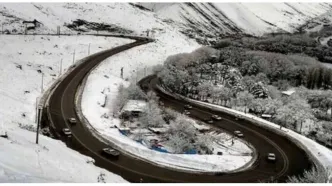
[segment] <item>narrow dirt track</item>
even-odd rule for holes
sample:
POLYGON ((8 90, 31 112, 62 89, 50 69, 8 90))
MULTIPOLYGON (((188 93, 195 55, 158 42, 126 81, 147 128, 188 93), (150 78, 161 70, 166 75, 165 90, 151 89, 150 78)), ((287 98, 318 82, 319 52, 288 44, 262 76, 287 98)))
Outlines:
MULTIPOLYGON (((228 121, 216 122, 216 126, 231 132, 238 129, 242 131, 245 135, 245 139, 255 146, 260 155, 258 161, 251 170, 219 176, 203 174, 193 174, 162 168, 129 156, 121 155, 118 160, 113 160, 100 154, 102 148, 109 146, 100 141, 80 122, 73 126, 69 125, 66 118, 74 117, 78 120, 75 110, 74 102, 77 89, 88 72, 105 59, 113 55, 136 46, 142 45, 151 42, 146 40, 142 40, 105 51, 98 55, 94 55, 86 62, 75 68, 58 86, 54 91, 50 98, 49 106, 50 116, 49 120, 53 122, 56 128, 56 133, 61 134, 62 128, 70 128, 73 134, 72 138, 60 137, 69 147, 95 159, 95 164, 100 167, 104 168, 121 176, 125 179, 131 182, 139 182, 141 178, 146 182, 244 182, 258 182, 262 180, 268 180, 271 176, 278 177, 278 181, 284 181, 288 175, 297 175, 302 173, 304 169, 309 168, 311 164, 304 152, 291 142, 277 135, 266 130, 244 121, 236 121, 234 118, 223 113, 217 112, 228 121), (277 164, 266 163, 264 155, 269 152, 275 152, 278 158, 277 164)), ((158 94, 166 105, 171 107, 176 110, 182 111, 185 102, 171 99, 157 90, 158 94)), ((192 111, 192 116, 197 119, 204 117, 210 116, 211 111, 205 108, 195 108, 192 111)), ((149 89, 153 88, 156 81, 155 77, 151 76, 144 79, 139 83, 148 85, 149 89)))

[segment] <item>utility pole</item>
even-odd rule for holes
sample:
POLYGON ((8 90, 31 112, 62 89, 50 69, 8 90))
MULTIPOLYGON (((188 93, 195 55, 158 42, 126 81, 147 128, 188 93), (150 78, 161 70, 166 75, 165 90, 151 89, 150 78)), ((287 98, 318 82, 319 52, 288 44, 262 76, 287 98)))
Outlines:
POLYGON ((35 121, 37 124, 38 120, 38 97, 36 97, 36 102, 35 113, 36 111, 35 121))
POLYGON ((2 23, 2 34, 4 34, 4 32, 3 27, 4 23, 2 23))
POLYGON ((37 117, 37 124, 36 139, 36 144, 38 144, 39 138, 39 132, 40 124, 41 120, 40 122, 40 116, 42 108, 41 106, 38 106, 38 110, 37 115, 38 119, 37 117))
POLYGON ((144 78, 146 75, 146 65, 144 68, 144 78))
POLYGON ((74 65, 75 57, 75 51, 74 49, 73 58, 73 63, 74 65))
POLYGON ((138 80, 138 66, 136 69, 136 84, 138 80))
POLYGON ((88 51, 88 55, 90 55, 90 44, 89 42, 88 51))
POLYGON ((42 76, 41 81, 41 93, 43 93, 43 83, 44 75, 45 74, 41 73, 42 76))
POLYGON ((62 63, 63 59, 62 58, 60 62, 59 73, 59 78, 61 76, 62 72, 62 63))

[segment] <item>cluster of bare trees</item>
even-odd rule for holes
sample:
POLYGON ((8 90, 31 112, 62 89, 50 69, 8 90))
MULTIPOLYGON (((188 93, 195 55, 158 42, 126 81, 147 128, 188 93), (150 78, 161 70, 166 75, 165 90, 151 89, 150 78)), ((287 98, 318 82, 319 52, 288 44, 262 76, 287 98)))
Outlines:
POLYGON ((315 168, 315 167, 308 171, 307 170, 305 171, 303 176, 302 177, 298 177, 294 176, 289 178, 287 182, 290 183, 331 183, 332 181, 332 168, 325 170, 322 168, 315 168))
MULTIPOLYGON (((139 116, 138 121, 140 124, 139 129, 146 129, 150 127, 161 128, 168 128, 168 130, 165 134, 165 137, 168 139, 167 144, 173 149, 174 153, 184 153, 192 149, 198 150, 202 153, 212 152, 211 151, 208 146, 210 145, 212 140, 210 136, 198 136, 198 132, 194 126, 193 120, 190 120, 183 115, 179 114, 169 108, 159 107, 159 99, 154 92, 148 92, 146 96, 138 86, 134 84, 130 84, 127 88, 122 85, 118 87, 119 92, 113 106, 113 112, 119 112, 122 107, 131 99, 136 100, 147 100, 147 106, 143 113, 139 116)), ((135 137, 137 139, 142 139, 142 134, 138 133, 135 137)))
POLYGON ((145 94, 135 83, 131 83, 128 87, 126 87, 122 84, 120 84, 118 88, 118 92, 117 96, 112 105, 112 109, 113 115, 118 115, 123 106, 129 101, 127 100, 147 100, 147 98, 145 94))

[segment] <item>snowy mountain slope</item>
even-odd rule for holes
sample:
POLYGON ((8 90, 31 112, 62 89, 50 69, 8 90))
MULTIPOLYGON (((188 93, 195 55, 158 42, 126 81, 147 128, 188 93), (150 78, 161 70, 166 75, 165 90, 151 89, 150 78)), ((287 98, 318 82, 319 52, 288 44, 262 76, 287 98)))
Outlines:
POLYGON ((56 33, 57 26, 61 26, 61 32, 70 33, 75 31, 69 29, 64 25, 69 24, 78 19, 86 20, 86 21, 99 23, 112 24, 125 29, 130 30, 137 34, 140 34, 148 29, 156 28, 166 25, 161 20, 154 17, 155 13, 147 11, 143 11, 127 3, 71 3, 0 3, 0 20, 3 24, 3 29, 11 32, 15 29, 22 34, 24 30, 23 20, 31 21, 35 19, 43 24, 36 30, 28 31, 31 33, 38 33, 42 32, 51 33, 56 33))
POLYGON ((151 3, 141 3, 141 5, 154 10, 162 17, 166 19, 170 19, 182 24, 207 32, 212 30, 212 34, 219 34, 220 32, 225 34, 246 33, 256 35, 261 35, 268 32, 282 31, 293 32, 295 28, 303 24, 307 21, 316 17, 332 9, 331 4, 325 3, 167 3, 163 4, 151 3))
POLYGON ((48 88, 55 79, 59 77, 61 59, 63 59, 62 64, 62 73, 66 71, 73 62, 73 53, 75 50, 75 60, 80 59, 88 55, 89 45, 90 43, 90 52, 93 53, 124 44, 132 42, 131 40, 126 39, 85 36, 24 36, 0 35, 0 75, 0 135, 4 135, 7 131, 8 139, 0 137, 0 182, 98 182, 97 178, 100 173, 104 173, 106 182, 126 182, 124 179, 105 170, 88 163, 92 159, 78 153, 70 149, 62 142, 40 135, 39 145, 35 145, 35 132, 36 128, 35 119, 35 110, 36 98, 41 96, 42 73, 44 74, 43 83, 43 89, 48 88))

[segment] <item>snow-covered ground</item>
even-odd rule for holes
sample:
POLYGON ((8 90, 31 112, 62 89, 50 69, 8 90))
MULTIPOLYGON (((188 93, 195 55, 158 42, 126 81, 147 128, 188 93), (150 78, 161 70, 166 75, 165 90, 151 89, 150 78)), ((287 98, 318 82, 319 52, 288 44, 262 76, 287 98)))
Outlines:
POLYGON ((14 127, 7 130, 8 139, 2 138, 0 136, 0 182, 19 182, 23 183, 32 182, 67 182, 79 182, 84 183, 99 182, 103 182, 102 179, 106 182, 127 182, 123 178, 93 165, 94 160, 66 147, 65 143, 44 136, 40 136, 39 141, 39 145, 35 145, 35 133, 14 127))
MULTIPOLYGON (((103 170, 92 165, 88 165, 84 162, 87 157, 81 156, 76 152, 69 149, 61 142, 41 136, 40 145, 34 145, 35 133, 20 128, 19 125, 35 129, 35 110, 36 98, 41 96, 41 84, 42 76, 39 70, 44 74, 43 89, 47 89, 55 79, 59 77, 61 58, 62 60, 62 74, 73 62, 73 54, 75 49, 75 61, 88 55, 89 46, 90 45, 90 54, 124 44, 132 42, 131 40, 126 39, 86 36, 20 36, 0 35, 0 65, 0 100, 1 104, 0 109, 0 135, 7 131, 9 136, 9 141, 0 137, 0 154, 1 158, 0 169, 0 182, 28 182, 38 181, 90 182, 97 182, 97 175, 103 170), (87 173, 79 170, 87 169, 87 173), (44 145, 49 150, 42 149, 44 145), (38 155, 40 160, 38 165, 38 155)), ((125 181, 112 174, 104 171, 108 178, 108 182, 125 181)))

